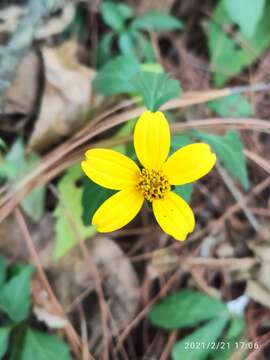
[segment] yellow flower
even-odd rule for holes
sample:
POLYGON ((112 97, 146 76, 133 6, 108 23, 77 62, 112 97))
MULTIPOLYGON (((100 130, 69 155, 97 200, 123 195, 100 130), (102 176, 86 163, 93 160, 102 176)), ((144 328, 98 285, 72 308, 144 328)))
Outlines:
POLYGON ((97 210, 92 219, 92 223, 99 232, 110 232, 118 229, 129 223, 137 214, 146 200, 151 203, 156 220, 162 229, 177 240, 185 240, 188 234, 194 230, 195 224, 193 211, 183 199, 171 190, 173 185, 182 185, 193 182, 207 174, 215 166, 216 156, 211 151, 209 145, 202 143, 190 144, 178 150, 168 158, 170 147, 170 131, 168 123, 163 113, 159 111, 155 112, 145 111, 136 123, 134 134, 134 145, 136 154, 142 166, 141 170, 133 160, 120 153, 109 149, 91 149, 86 152, 86 159, 81 164, 83 171, 94 182, 106 188, 119 191, 104 202, 97 210))

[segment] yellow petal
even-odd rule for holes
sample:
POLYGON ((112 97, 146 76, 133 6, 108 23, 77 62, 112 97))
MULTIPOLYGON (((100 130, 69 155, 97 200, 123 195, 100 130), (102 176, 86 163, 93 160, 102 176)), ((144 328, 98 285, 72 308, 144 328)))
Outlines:
POLYGON ((160 200, 153 200, 153 208, 154 214, 158 223, 163 230, 165 232, 170 235, 177 240, 185 240, 188 234, 194 230, 195 225, 195 221, 193 212, 189 205, 179 196, 173 192, 169 192, 164 199, 160 200))
POLYGON ((82 168, 85 173, 91 180, 100 185, 106 188, 115 190, 119 190, 135 186, 138 181, 140 174, 140 170, 138 166, 130 159, 126 156, 118 152, 112 150, 106 149, 92 149, 85 152, 86 160, 81 163, 82 168))
POLYGON ((183 147, 170 156, 164 165, 163 168, 164 173, 169 177, 170 184, 175 185, 181 185, 196 181, 207 174, 212 169, 216 162, 216 155, 212 153, 209 145, 204 143, 195 143, 183 147))
POLYGON ((92 219, 92 224, 96 226, 98 232, 109 232, 114 231, 121 228, 130 222, 137 214, 141 208, 143 204, 144 198, 140 193, 135 190, 127 189, 129 190, 123 190, 118 192, 105 201, 98 209, 95 213, 92 219))
POLYGON ((170 131, 168 123, 163 113, 159 111, 155 112, 145 111, 138 120, 135 127, 134 136, 134 145, 137 156, 139 160, 144 167, 148 169, 159 170, 166 159, 168 155, 170 146, 170 131))

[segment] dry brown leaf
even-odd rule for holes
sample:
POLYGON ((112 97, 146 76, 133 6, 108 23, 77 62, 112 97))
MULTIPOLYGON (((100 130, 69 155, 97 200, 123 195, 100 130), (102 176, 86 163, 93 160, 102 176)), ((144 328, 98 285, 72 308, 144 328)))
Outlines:
POLYGON ((77 48, 77 43, 70 41, 65 43, 58 48, 45 48, 42 52, 45 70, 45 84, 44 93, 41 101, 40 112, 35 124, 34 130, 29 141, 29 147, 35 150, 40 151, 44 150, 62 139, 62 137, 70 135, 83 126, 87 120, 87 115, 89 111, 91 97, 92 95, 91 82, 95 75, 95 71, 79 63, 76 56, 77 48))
POLYGON ((51 329, 61 329, 66 327, 68 323, 66 319, 49 311, 45 308, 44 307, 34 306, 33 309, 33 311, 38 321, 40 321, 44 323, 51 329))
POLYGON ((249 296, 251 298, 255 301, 268 308, 270 308, 270 290, 266 288, 257 281, 250 280, 247 282, 246 295, 249 296))
MULTIPOLYGON (((57 0, 55 3, 54 13, 57 15, 52 15, 48 18, 41 24, 36 32, 35 37, 37 39, 45 39, 53 35, 58 34, 64 31, 67 26, 71 23, 74 18, 75 14, 75 1, 71 0, 57 0)), ((17 28, 18 24, 22 17, 27 14, 27 0, 24 5, 7 4, 1 8, 0 17, 0 33, 13 33, 17 28)))
POLYGON ((147 266, 147 272, 150 279, 152 280, 170 271, 174 270, 180 266, 180 258, 174 253, 172 249, 168 248, 163 248, 165 249, 159 249, 155 251, 154 252, 152 257, 151 260, 147 266))
MULTIPOLYGON (((93 240, 90 240, 89 245, 91 245, 90 250, 98 268, 100 269, 103 279, 103 287, 105 287, 105 293, 109 300, 108 304, 113 320, 111 324, 111 332, 115 337, 125 325, 131 321, 134 316, 137 309, 139 298, 139 285, 136 273, 130 261, 116 242, 108 238, 97 238, 93 240)), ((92 331, 96 331, 96 320, 100 323, 100 319, 93 319, 89 321, 92 331)))
POLYGON ((249 245, 252 250, 258 259, 260 264, 256 271, 253 272, 252 277, 247 284, 247 295, 249 296, 254 300, 269 308, 270 308, 270 276, 269 278, 270 270, 270 238, 269 227, 265 226, 262 230, 260 238, 254 241, 249 245))
POLYGON ((18 69, 17 74, 14 80, 8 90, 6 94, 5 101, 5 114, 12 114, 16 113, 26 115, 28 115, 33 112, 35 104, 37 100, 38 90, 39 84, 39 80, 41 73, 41 60, 35 51, 30 51, 24 58, 18 69))
MULTIPOLYGON (((119 245, 109 238, 97 237, 85 243, 94 262, 98 269, 101 278, 104 297, 112 317, 109 317, 109 329, 111 334, 116 336, 126 324, 132 320, 138 307, 139 297, 139 285, 136 273, 129 259, 123 252, 119 245)), ((70 309, 70 304, 79 296, 87 290, 88 294, 82 303, 85 307, 84 311, 86 315, 87 321, 91 335, 91 341, 99 341, 102 335, 100 312, 99 306, 95 292, 95 285, 88 259, 82 256, 81 250, 77 247, 57 262, 54 266, 50 265, 49 269, 52 276, 52 280, 53 286, 61 303, 66 309, 70 309)))
MULTIPOLYGON (((14 215, 10 215, 10 216, 0 223, 0 253, 5 256, 18 259, 18 260, 27 261, 29 260, 29 253, 25 243, 22 238, 22 234, 20 228, 18 228, 16 219, 15 219, 14 215)), ((48 264, 51 257, 51 252, 50 250, 53 238, 53 227, 54 221, 52 215, 49 213, 45 213, 42 219, 39 223, 32 223, 30 219, 26 219, 29 230, 36 248, 38 249, 39 254, 42 258, 43 264, 48 264)))

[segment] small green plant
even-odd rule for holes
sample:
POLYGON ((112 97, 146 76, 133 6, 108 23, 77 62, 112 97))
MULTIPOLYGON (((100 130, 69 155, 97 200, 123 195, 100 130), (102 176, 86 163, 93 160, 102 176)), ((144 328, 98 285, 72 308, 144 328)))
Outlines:
POLYGON ((150 11, 140 16, 135 16, 133 8, 123 3, 117 3, 106 1, 101 5, 101 13, 103 21, 111 30, 102 37, 98 49, 98 64, 100 66, 107 62, 112 56, 112 45, 115 39, 116 41, 119 52, 125 55, 152 62, 155 58, 151 43, 148 38, 145 32, 149 31, 153 31, 157 32, 177 30, 182 28, 182 22, 173 16, 157 11, 150 11))
POLYGON ((153 307, 148 316, 152 324, 165 330, 188 329, 194 329, 191 333, 175 343, 171 355, 173 360, 186 360, 190 359, 192 353, 193 360, 214 359, 228 359, 236 349, 237 344, 243 333, 245 324, 242 316, 236 316, 230 313, 226 304, 219 300, 208 296, 203 293, 189 289, 187 289, 169 296, 153 307))
MULTIPOLYGON (((161 106, 171 99, 175 98, 181 94, 181 88, 179 84, 176 80, 172 79, 161 69, 153 71, 144 71, 144 66, 135 59, 122 55, 112 60, 103 67, 98 73, 93 83, 96 90, 105 95, 110 95, 126 93, 132 96, 139 95, 148 109, 154 112, 161 106), (106 85, 110 83, 110 88, 106 85)), ((217 155, 218 159, 230 174, 247 190, 249 186, 249 182, 246 163, 243 151, 243 146, 240 138, 236 131, 227 132, 224 136, 220 135, 206 133, 194 130, 184 134, 173 136, 170 148, 170 155, 178 149, 197 141, 204 142, 211 146, 217 155)), ((82 200, 84 224, 89 225, 90 219, 104 201, 106 200, 113 194, 111 190, 105 189, 99 190, 92 180, 85 178, 83 186, 82 200), (89 201, 98 190, 100 197, 95 201, 89 201)), ((184 183, 182 184, 173 186, 172 191, 189 202, 194 186, 190 183, 184 183)), ((242 107, 235 111, 251 111, 248 103, 245 103, 243 98, 242 107)), ((217 111, 223 111, 224 105, 212 102, 210 106, 215 106, 217 111)), ((128 155, 134 160, 135 154, 134 147, 130 147, 128 155)), ((235 106, 235 101, 233 98, 233 103, 235 106)), ((238 95, 234 95, 238 99, 238 95)), ((231 100, 230 96, 227 100, 231 100)))
POLYGON ((264 0, 255 1, 251 0, 220 0, 214 10, 211 20, 208 24, 207 28, 208 44, 209 51, 214 73, 213 80, 215 86, 219 87, 224 85, 228 80, 241 73, 246 66, 250 65, 260 57, 266 50, 270 42, 270 25, 268 17, 270 7, 270 3, 264 0))
POLYGON ((31 314, 31 308, 32 304, 31 297, 31 279, 34 269, 31 265, 24 265, 8 266, 4 258, 0 256, 0 359, 21 360, 58 360, 56 359, 68 360, 72 359, 67 345, 55 335, 51 335, 37 330, 29 325, 29 318, 31 314))

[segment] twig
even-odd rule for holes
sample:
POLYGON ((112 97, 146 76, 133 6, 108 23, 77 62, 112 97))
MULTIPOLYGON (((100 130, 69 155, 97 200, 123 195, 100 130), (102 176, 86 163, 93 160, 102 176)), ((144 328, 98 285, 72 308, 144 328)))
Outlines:
MULTIPOLYGON (((231 218, 235 213, 241 209, 241 207, 239 203, 237 201, 237 203, 233 205, 225 211, 225 213, 218 219, 212 222, 209 226, 211 228, 211 232, 213 233, 217 233, 219 231, 220 227, 224 224, 227 219, 231 218)), ((244 205, 252 199, 254 195, 258 195, 268 187, 270 186, 270 176, 269 176, 261 182, 250 190, 249 194, 242 198, 244 205)))
POLYGON ((259 232, 260 228, 260 226, 256 218, 247 206, 245 202, 244 197, 241 192, 235 185, 231 177, 223 167, 218 164, 217 165, 217 169, 221 176, 225 184, 226 185, 233 196, 238 203, 240 207, 243 211, 248 220, 253 228, 256 232, 259 232))
POLYGON ((191 268, 188 269, 194 280, 199 290, 200 290, 208 295, 208 296, 220 299, 220 294, 218 290, 217 289, 210 286, 207 283, 203 276, 203 270, 201 269, 189 267, 191 268))
POLYGON ((167 282, 159 292, 144 308, 127 326, 119 337, 115 348, 114 351, 117 352, 130 332, 141 320, 149 311, 154 304, 171 288, 176 281, 178 277, 178 272, 175 272, 170 278, 167 282))
MULTIPOLYGON (((33 263, 36 267, 40 280, 47 292, 55 308, 61 317, 65 317, 66 319, 64 312, 53 291, 49 283, 44 271, 40 260, 34 245, 32 239, 25 221, 23 216, 20 210, 17 207, 14 212, 16 219, 21 230, 27 247, 33 263)), ((66 333, 67 338, 76 357, 79 360, 82 347, 81 339, 80 338, 71 324, 67 319, 67 325, 64 329, 66 333)), ((91 359, 91 357, 88 358, 91 359)))
POLYGON ((185 264, 192 268, 197 267, 202 268, 200 267, 209 268, 214 268, 218 269, 220 268, 228 270, 235 270, 239 269, 246 270, 251 268, 255 265, 257 264, 257 260, 254 258, 222 258, 219 259, 211 258, 193 257, 189 257, 183 260, 185 264))
POLYGON ((78 309, 79 311, 80 320, 81 324, 82 343, 82 360, 89 360, 88 341, 87 324, 84 312, 83 307, 80 305, 78 309))
POLYGON ((159 360, 166 360, 170 358, 170 353, 173 345, 176 339, 177 335, 177 331, 174 331, 170 333, 169 338, 164 350, 161 355, 159 360))
POLYGON ((249 150, 245 149, 244 152, 244 153, 246 157, 254 162, 262 168, 267 172, 270 173, 270 168, 269 159, 268 161, 263 158, 259 155, 249 150))
POLYGON ((83 254, 83 255, 88 262, 89 267, 94 279, 96 290, 98 297, 100 309, 101 317, 102 331, 104 343, 103 350, 103 360, 107 360, 109 357, 108 351, 109 341, 109 336, 107 324, 108 316, 108 311, 103 292, 101 279, 97 268, 91 256, 82 239, 79 240, 79 245, 83 254))
POLYGON ((87 262, 90 268, 90 273, 93 277, 98 298, 99 302, 101 316, 101 320, 103 339, 103 359, 107 360, 109 356, 108 353, 109 337, 107 325, 108 314, 108 310, 106 304, 102 288, 102 282, 97 267, 84 242, 80 235, 76 224, 69 209, 65 206, 58 195, 57 191, 51 184, 50 189, 53 193, 58 199, 63 210, 64 214, 67 218, 75 234, 76 239, 81 250, 83 256, 87 262))

